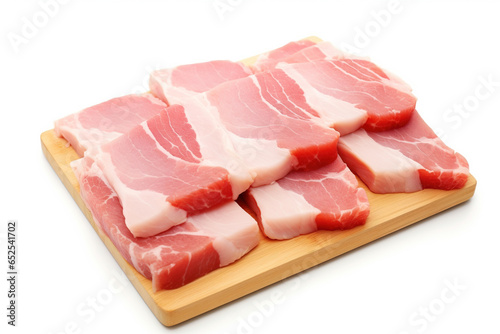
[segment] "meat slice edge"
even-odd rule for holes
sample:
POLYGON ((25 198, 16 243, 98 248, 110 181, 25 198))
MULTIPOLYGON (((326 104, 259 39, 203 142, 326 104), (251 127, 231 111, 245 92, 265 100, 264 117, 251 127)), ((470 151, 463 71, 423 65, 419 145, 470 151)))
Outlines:
POLYGON ((91 212, 97 227, 106 234, 126 261, 145 277, 152 280, 152 284, 154 292, 164 289, 174 289, 193 281, 220 267, 225 266, 237 260, 254 248, 258 244, 260 237, 256 221, 233 201, 213 209, 202 214, 189 217, 186 222, 154 236, 146 238, 140 238, 134 237, 126 226, 122 208, 117 195, 109 185, 102 172, 92 159, 84 158, 75 161, 71 164, 80 185, 80 192, 87 207, 91 212))
POLYGON ((249 189, 244 195, 245 200, 257 216, 261 230, 268 238, 280 240, 288 239, 319 230, 343 230, 364 224, 369 214, 369 204, 365 190, 359 187, 356 178, 341 159, 337 158, 333 163, 313 171, 301 171, 293 172, 273 184, 249 189))
POLYGON ((150 74, 149 86, 152 93, 156 96, 170 105, 177 104, 181 104, 189 98, 198 94, 209 90, 224 82, 245 77, 252 74, 252 70, 241 63, 224 60, 214 61, 182 65, 172 68, 163 69, 154 71, 150 74))
POLYGON ((166 108, 166 104, 149 93, 134 95, 127 95, 115 98, 84 109, 76 113, 71 114, 55 122, 54 130, 57 135, 66 139, 81 158, 88 149, 95 149, 104 144, 117 138, 127 132, 140 123, 158 114, 166 108))
POLYGON ((210 127, 210 123, 200 124, 190 124, 185 107, 174 105, 111 142, 103 145, 98 153, 91 157, 97 163, 121 201, 127 226, 136 237, 148 237, 166 230, 185 221, 187 216, 201 212, 219 204, 236 199, 239 194, 232 191, 244 192, 254 180, 249 173, 234 167, 232 171, 224 167, 223 163, 231 164, 239 161, 231 146, 224 151, 223 144, 225 133, 218 132, 216 127, 210 127), (207 153, 208 138, 203 136, 211 136, 211 142, 219 148, 207 153), (209 134, 203 134, 199 127, 208 127, 209 134), (225 154, 225 156, 214 156, 215 153, 225 154))
POLYGON ((339 136, 338 132, 319 123, 312 115, 313 111, 305 102, 301 91, 287 76, 281 76, 277 70, 269 73, 260 73, 256 75, 222 84, 204 94, 207 106, 206 110, 214 114, 231 136, 236 150, 256 176, 252 186, 266 184, 282 177, 292 170, 308 170, 320 167, 333 161, 336 157, 336 147, 339 136))
MULTIPOLYGON (((360 59, 335 59, 302 63, 278 65, 278 68, 282 69, 290 77, 304 86, 308 85, 307 91, 315 91, 316 95, 327 97, 327 102, 332 105, 331 111, 332 115, 325 111, 325 120, 334 122, 330 126, 336 127, 334 121, 342 115, 357 114, 361 112, 366 112, 366 122, 361 126, 370 131, 383 131, 403 126, 409 120, 416 105, 416 98, 406 87, 387 76, 385 72, 373 63, 360 59)), ((351 125, 342 130, 343 135, 356 130, 356 126, 351 125)))
POLYGON ((463 188, 469 176, 469 165, 464 157, 450 148, 435 134, 415 110, 412 117, 404 127, 382 132, 369 132, 362 129, 343 137, 339 141, 339 154, 346 162, 351 170, 356 173, 371 190, 377 193, 412 192, 427 188, 448 190, 463 188))

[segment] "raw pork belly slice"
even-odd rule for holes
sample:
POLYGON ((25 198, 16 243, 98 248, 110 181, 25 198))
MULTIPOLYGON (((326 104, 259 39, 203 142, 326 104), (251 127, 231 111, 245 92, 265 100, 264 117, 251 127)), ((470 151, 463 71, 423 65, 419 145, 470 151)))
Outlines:
POLYGON ((110 184, 119 197, 122 205, 126 223, 131 232, 137 237, 145 237, 157 234, 185 221, 186 217, 225 202, 236 199, 238 195, 249 187, 253 179, 234 152, 225 132, 207 118, 195 117, 200 114, 192 105, 188 108, 177 105, 169 107, 161 113, 137 126, 129 132, 102 146, 96 157, 91 156, 98 164, 110 184))
POLYGON ((224 82, 241 78, 246 77, 252 73, 250 69, 241 63, 224 60, 217 60, 208 62, 184 65, 169 69, 158 70, 151 73, 149 83, 151 92, 170 105, 175 104, 181 104, 187 99, 194 95, 207 91, 216 86, 224 82))
POLYGON ((303 49, 304 49, 316 44, 315 42, 305 39, 307 40, 302 40, 291 42, 278 48, 262 54, 258 56, 255 62, 251 66, 254 72, 259 72, 266 71, 272 69, 280 62, 303 49))
POLYGON ((79 181, 81 194, 86 206, 90 210, 97 225, 107 235, 123 257, 140 273, 152 281, 153 290, 172 289, 182 286, 220 267, 225 266, 237 260, 256 246, 260 239, 257 222, 233 201, 196 216, 189 217, 185 223, 174 227, 165 232, 149 238, 137 238, 133 236, 126 226, 119 198, 106 181, 102 172, 90 158, 75 160, 72 165, 79 181))
MULTIPOLYGON (((262 73, 222 83, 204 93, 190 96, 179 94, 174 82, 153 74, 150 83, 152 92, 165 101, 174 101, 184 106, 192 104, 197 105, 198 115, 192 117, 201 117, 204 112, 215 117, 228 132, 236 151, 240 155, 255 177, 254 186, 270 183, 282 177, 294 169, 309 169, 318 167, 334 160, 336 156, 336 143, 339 135, 334 131, 328 129, 317 120, 318 113, 305 103, 303 93, 298 85, 280 70, 275 70, 271 73, 262 73)), ((361 114, 356 122, 362 124, 366 118, 366 114, 361 114)), ((321 107, 331 109, 330 105, 321 107)), ((354 117, 349 115, 349 120, 354 117)), ((360 127, 358 123, 356 129, 360 127)))
POLYGON ((465 185, 469 174, 468 164, 464 157, 445 145, 425 122, 416 110, 408 123, 402 128, 381 132, 369 132, 361 129, 356 132, 343 137, 339 141, 339 154, 353 172, 357 174, 374 193, 412 192, 427 188, 434 188, 447 190, 461 188, 465 185))
POLYGON ((280 69, 270 72, 265 72, 245 78, 225 83, 205 93, 207 109, 215 114, 230 134, 235 149, 244 160, 246 164, 256 175, 253 186, 257 186, 270 183, 284 176, 292 170, 308 170, 320 167, 333 161, 337 157, 336 148, 339 135, 337 131, 321 124, 313 115, 318 115, 305 101, 303 92, 294 81, 289 78, 280 69))
POLYGON ((365 223, 369 213, 369 205, 366 193, 363 189, 358 187, 358 183, 356 178, 341 159, 337 158, 334 163, 313 171, 301 172, 293 172, 273 184, 249 189, 245 194, 245 200, 257 215, 262 232, 271 239, 288 239, 323 229, 329 230, 342 229, 348 229, 365 223))
MULTIPOLYGON (((291 64, 296 63, 311 62, 323 60, 350 59, 355 59, 369 61, 369 57, 363 57, 347 53, 340 50, 327 41, 322 41, 305 48, 304 48, 293 54, 285 57, 275 64, 276 67, 280 63, 287 63, 291 64)), ((392 84, 397 84, 401 87, 397 89, 410 93, 412 90, 409 85, 397 76, 385 69, 382 70, 388 78, 392 81, 392 84)))
MULTIPOLYGON (((335 113, 342 112, 348 115, 352 113, 366 112, 368 117, 363 127, 370 131, 382 131, 403 126, 409 120, 416 104, 416 98, 411 92, 409 86, 393 76, 389 76, 381 69, 369 61, 361 59, 339 59, 335 60, 324 60, 292 64, 281 63, 277 66, 298 83, 305 92, 315 90, 322 95, 331 106, 333 116, 324 116, 334 121, 338 117, 335 113)), ((335 128, 343 134, 354 131, 352 127, 346 130, 335 128)))
POLYGON ((151 95, 146 93, 141 95, 128 95, 112 99, 70 115, 55 122, 55 132, 58 136, 63 137, 67 140, 81 157, 87 149, 97 147, 114 139, 127 132, 140 123, 158 114, 166 108, 166 104, 151 95))
POLYGON ((267 71, 277 68, 281 68, 297 82, 306 93, 306 97, 309 103, 318 109, 320 116, 329 126, 333 127, 343 135, 355 131, 364 124, 365 128, 371 131, 381 131, 401 126, 406 123, 415 107, 416 100, 411 91, 411 87, 397 76, 374 65, 368 59, 345 53, 338 49, 328 42, 322 41, 299 49, 295 53, 277 52, 272 61, 261 67, 255 67, 254 72, 267 71), (286 64, 301 64, 306 63, 311 65, 288 66, 286 64), (325 61, 331 62, 334 66, 329 68, 325 61), (367 112, 367 117, 361 118, 367 112))
MULTIPOLYGON (((338 49, 329 42, 323 41, 306 48, 305 48, 283 60, 284 63, 297 63, 310 62, 324 60, 349 59, 355 59, 359 60, 370 61, 369 58, 346 53, 338 49)), ((404 92, 411 93, 412 90, 410 86, 400 78, 386 69, 381 69, 380 69, 391 81, 391 85, 404 92)))

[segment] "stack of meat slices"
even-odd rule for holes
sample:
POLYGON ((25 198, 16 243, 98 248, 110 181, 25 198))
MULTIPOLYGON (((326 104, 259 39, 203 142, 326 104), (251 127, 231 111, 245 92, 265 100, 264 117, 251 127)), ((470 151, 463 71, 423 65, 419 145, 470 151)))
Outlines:
POLYGON ((374 192, 409 192, 426 188, 453 189, 463 187, 468 177, 467 161, 445 145, 425 123, 415 110, 416 99, 405 82, 366 59, 345 54, 327 42, 316 43, 307 40, 293 42, 260 56, 251 67, 225 60, 180 66, 150 73, 150 93, 118 97, 56 121, 55 132, 66 139, 82 158, 71 164, 80 184, 81 194, 96 223, 108 236, 126 260, 153 283, 154 290, 177 288, 220 267, 236 261, 258 245, 261 235, 274 239, 288 239, 320 229, 345 229, 364 224, 369 214, 369 204, 365 190, 359 186, 355 174, 374 192), (257 215, 257 222, 234 201, 241 196, 257 215))

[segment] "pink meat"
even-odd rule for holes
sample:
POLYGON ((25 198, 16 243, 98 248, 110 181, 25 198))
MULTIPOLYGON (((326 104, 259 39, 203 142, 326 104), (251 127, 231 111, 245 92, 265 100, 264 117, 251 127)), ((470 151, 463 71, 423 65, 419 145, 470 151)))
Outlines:
POLYGON ((447 190, 461 188, 465 185, 469 174, 468 164, 464 157, 445 145, 436 135, 415 110, 407 125, 400 128, 382 132, 369 132, 361 129, 354 133, 343 137, 339 141, 339 154, 353 172, 355 172, 372 191, 378 193, 403 192, 412 192, 427 188, 443 189, 447 190))
POLYGON ((112 99, 70 115, 55 122, 55 131, 57 135, 65 138, 81 157, 87 149, 97 147, 114 139, 130 130, 138 124, 158 114, 166 108, 166 104, 149 94, 143 94, 141 95, 128 95, 112 99))
MULTIPOLYGON (((341 109, 346 113, 363 111, 367 113, 367 119, 363 126, 367 131, 382 131, 403 126, 409 120, 416 104, 416 99, 411 92, 408 86, 399 79, 396 80, 394 76, 390 76, 374 64, 366 60, 360 59, 335 59, 291 64, 282 64, 278 65, 286 74, 297 82, 305 91, 314 90, 331 100, 331 109, 341 109)), ((341 134, 346 134, 346 130, 341 134)))
POLYGON ((212 207, 237 198, 240 193, 247 189, 253 180, 242 164, 240 170, 231 170, 227 165, 239 163, 239 158, 232 150, 230 143, 225 145, 225 132, 217 130, 216 124, 210 124, 208 119, 200 119, 190 122, 200 113, 174 104, 154 117, 137 126, 127 133, 109 143, 102 146, 100 152, 95 156, 91 156, 102 170, 106 178, 120 199, 126 224, 135 237, 144 237, 151 236, 166 230, 185 221, 187 216, 204 211, 212 207))
POLYGON ((245 162, 256 175, 253 186, 270 183, 282 177, 292 170, 308 170, 317 168, 333 161, 336 157, 336 147, 339 134, 334 130, 320 124, 315 117, 316 111, 309 106, 305 100, 303 92, 296 83, 279 70, 261 73, 256 75, 222 84, 204 94, 208 104, 206 110, 213 112, 230 134, 235 148, 245 162))
MULTIPOLYGON (((306 93, 306 98, 310 104, 320 111, 319 117, 329 126, 333 127, 343 135, 354 131, 362 126, 371 131, 380 131, 401 126, 405 124, 415 106, 416 100, 411 93, 411 87, 395 75, 378 67, 364 58, 345 53, 338 49, 328 42, 322 41, 299 49, 295 53, 288 54, 284 52, 280 53, 281 57, 276 56, 273 62, 260 69, 260 71, 267 71, 280 68, 286 71, 301 87, 306 93), (339 60, 350 61, 346 63, 337 62, 333 67, 328 68, 324 61, 337 61, 339 60), (287 64, 301 64, 304 63, 311 65, 287 66, 287 64), (386 89, 389 94, 385 94, 386 89)), ((253 72, 260 72, 259 68, 255 68, 253 72)))
MULTIPOLYGON (((197 117, 215 117, 226 130, 236 151, 245 162, 255 179, 253 185, 255 186, 272 182, 282 177, 294 169, 312 169, 333 161, 336 156, 336 144, 339 134, 321 125, 315 119, 320 115, 304 100, 304 94, 298 85, 278 69, 270 73, 260 73, 255 76, 248 76, 238 79, 226 81, 204 93, 194 94, 178 94, 184 88, 176 85, 172 80, 153 74, 150 83, 152 92, 167 102, 174 101, 183 105, 197 104, 199 113, 197 117)), ((189 82, 189 74, 185 80, 189 82)))
POLYGON ((274 68, 277 64, 285 59, 301 50, 316 44, 316 43, 309 40, 301 40, 297 41, 291 42, 278 48, 262 54, 259 56, 252 66, 253 72, 260 72, 269 70, 274 68))
POLYGON ((233 201, 199 215, 189 217, 185 223, 174 227, 165 232, 149 238, 135 238, 126 226, 119 198, 106 181, 101 171, 91 159, 85 158, 73 162, 72 166, 79 181, 81 195, 87 207, 91 212, 98 227, 107 235, 123 257, 130 264, 140 273, 152 281, 153 290, 172 289, 182 286, 220 267, 225 266, 237 260, 257 245, 260 239, 257 223, 242 209, 233 201))
MULTIPOLYGON (((347 53, 340 50, 327 41, 322 41, 299 50, 299 51, 284 57, 274 64, 274 69, 279 64, 286 63, 291 64, 298 63, 311 62, 325 60, 353 59, 369 61, 368 57, 363 57, 347 53)), ((412 89, 409 85, 398 77, 387 70, 383 69, 384 74, 391 80, 391 84, 398 86, 399 90, 411 93, 412 89)), ((272 68, 268 68, 265 70, 269 70, 272 68)))
POLYGON ((188 98, 199 93, 207 91, 216 86, 224 82, 245 77, 251 74, 251 70, 241 63, 224 60, 213 61, 179 66, 174 68, 157 70, 151 73, 150 78, 150 89, 153 94, 169 104, 181 104, 188 98))
POLYGON ((256 212, 262 232, 268 237, 274 239, 287 239, 320 230, 348 229, 365 223, 369 213, 369 205, 366 193, 362 188, 358 187, 358 183, 355 177, 339 157, 333 163, 313 171, 307 171, 293 172, 273 184, 249 189, 245 194, 245 198, 250 207, 256 212))

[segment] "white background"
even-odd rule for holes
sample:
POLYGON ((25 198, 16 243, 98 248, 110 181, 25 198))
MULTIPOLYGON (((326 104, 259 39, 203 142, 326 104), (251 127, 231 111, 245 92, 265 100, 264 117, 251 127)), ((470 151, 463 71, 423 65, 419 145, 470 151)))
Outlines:
POLYGON ((48 1, 3 1, 0 7, 1 148, 0 199, 1 242, 0 327, 11 333, 218 333, 451 333, 499 333, 500 304, 498 189, 498 139, 500 96, 499 2, 483 1, 285 1, 228 0, 214 1, 68 1, 43 8, 48 1), (311 35, 316 35, 337 45, 350 46, 401 77, 413 87, 421 115, 444 138, 446 143, 466 157, 478 182, 475 196, 466 203, 296 276, 172 328, 165 327, 158 322, 132 286, 116 280, 121 271, 45 159, 40 148, 39 134, 53 127, 53 121, 83 108, 123 94, 144 91, 148 73, 153 69, 216 59, 239 60, 311 35), (18 219, 18 327, 7 326, 6 243, 6 224, 9 219, 18 219), (102 303, 93 311, 90 302, 99 297, 102 303))

